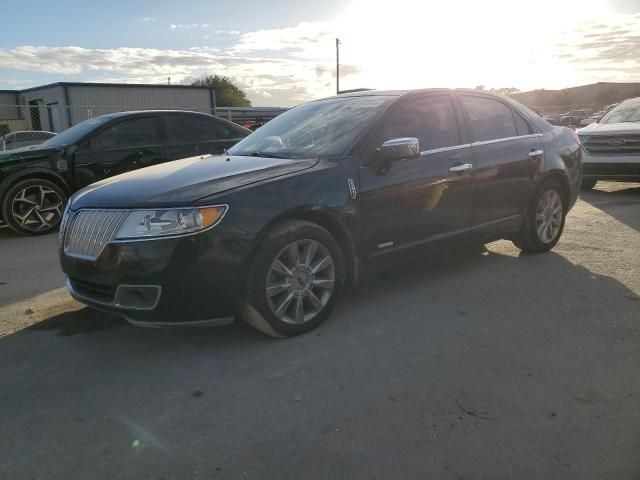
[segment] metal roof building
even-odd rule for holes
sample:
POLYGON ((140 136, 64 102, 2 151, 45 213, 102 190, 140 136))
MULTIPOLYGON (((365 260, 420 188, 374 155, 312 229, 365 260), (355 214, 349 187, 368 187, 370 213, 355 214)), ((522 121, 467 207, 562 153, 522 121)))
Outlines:
POLYGON ((136 84, 59 82, 42 86, 21 90, 0 90, 0 123, 9 122, 13 123, 22 122, 23 128, 59 132, 85 119, 106 113, 130 110, 159 109, 175 109, 192 110, 215 114, 215 90, 210 87, 179 85, 158 85, 136 84))

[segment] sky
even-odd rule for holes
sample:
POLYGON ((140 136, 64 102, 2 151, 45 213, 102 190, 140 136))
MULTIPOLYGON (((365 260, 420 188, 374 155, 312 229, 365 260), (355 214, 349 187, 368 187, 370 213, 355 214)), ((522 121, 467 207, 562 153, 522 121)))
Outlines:
POLYGON ((384 2, 357 0, 296 1, 292 0, 181 0, 130 1, 23 0, 4 15, 0 36, 0 89, 20 89, 60 81, 151 83, 188 83, 205 74, 227 75, 247 93, 254 106, 289 106, 335 93, 335 37, 341 39, 341 89, 362 88, 397 89, 439 87, 514 87, 524 91, 538 88, 555 89, 602 81, 640 82, 640 0, 396 0, 384 2))

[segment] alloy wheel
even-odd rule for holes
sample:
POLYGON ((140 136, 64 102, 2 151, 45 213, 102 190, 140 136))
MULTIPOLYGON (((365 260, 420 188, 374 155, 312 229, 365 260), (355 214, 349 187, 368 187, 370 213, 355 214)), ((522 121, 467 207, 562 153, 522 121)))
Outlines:
POLYGON ((333 257, 327 248, 316 240, 306 239, 292 242, 284 248, 277 254, 268 271, 265 284, 267 301, 272 313, 280 320, 289 324, 301 324, 311 321, 325 308, 333 293, 335 285, 335 266, 333 257))
POLYGON ((56 191, 46 186, 40 185, 31 185, 21 190, 13 197, 11 208, 11 212, 17 224, 24 229, 35 232, 47 230, 54 228, 60 221, 63 214, 64 205, 61 197, 56 191))
POLYGON ((559 233, 562 225, 563 208, 562 201, 558 192, 554 190, 547 190, 541 197, 538 204, 536 214, 536 228, 539 239, 545 243, 550 243, 555 240, 559 233))

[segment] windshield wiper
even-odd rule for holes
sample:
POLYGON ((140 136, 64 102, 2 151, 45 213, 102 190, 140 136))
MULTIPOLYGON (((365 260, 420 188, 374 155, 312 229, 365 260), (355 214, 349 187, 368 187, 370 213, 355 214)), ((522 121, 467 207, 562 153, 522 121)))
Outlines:
POLYGON ((291 159, 291 157, 290 156, 282 155, 274 153, 270 153, 261 151, 253 151, 255 152, 248 153, 244 153, 241 155, 247 156, 251 156, 263 158, 272 158, 287 159, 291 159))

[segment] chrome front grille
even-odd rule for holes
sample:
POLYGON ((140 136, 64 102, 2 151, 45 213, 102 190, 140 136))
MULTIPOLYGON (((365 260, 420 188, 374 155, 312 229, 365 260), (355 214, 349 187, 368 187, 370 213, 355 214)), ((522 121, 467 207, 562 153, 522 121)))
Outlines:
POLYGON ((70 255, 93 259, 97 258, 106 244, 114 238, 117 233, 118 229, 124 220, 127 214, 127 210, 118 210, 88 209, 78 211, 68 220, 64 234, 64 252, 70 255))
POLYGON ((587 152, 594 155, 640 155, 640 135, 593 135, 588 137, 583 141, 583 145, 587 152))

